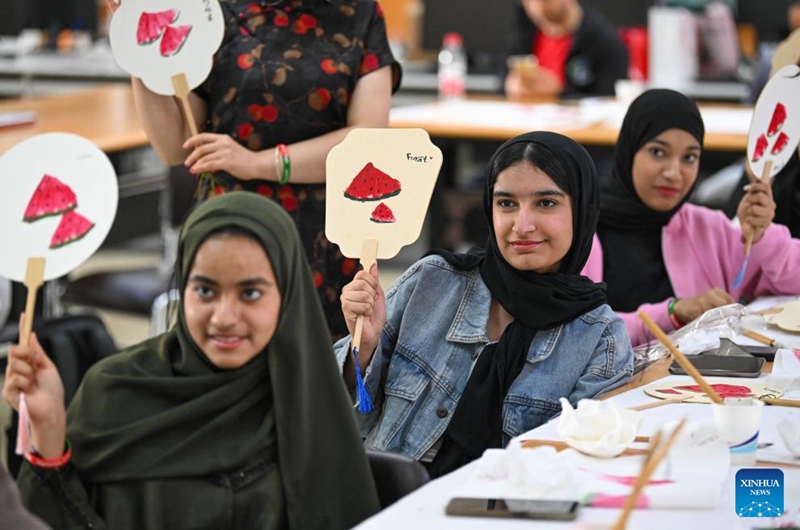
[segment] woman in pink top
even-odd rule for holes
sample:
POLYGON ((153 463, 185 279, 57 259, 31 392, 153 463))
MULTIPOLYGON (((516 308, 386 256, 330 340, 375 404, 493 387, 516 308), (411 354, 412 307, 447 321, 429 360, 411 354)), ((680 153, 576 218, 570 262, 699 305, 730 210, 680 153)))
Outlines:
POLYGON ((696 104, 678 92, 667 90, 649 90, 631 104, 623 123, 616 148, 613 175, 604 182, 601 191, 601 215, 591 254, 582 274, 596 281, 606 281, 609 305, 625 320, 632 344, 639 345, 650 338, 636 313, 645 310, 665 331, 671 331, 694 319, 707 310, 743 299, 750 300, 763 295, 800 294, 800 240, 792 239, 786 226, 771 224, 776 210, 770 185, 760 183, 748 185, 737 212, 744 228, 736 226, 722 213, 686 202, 697 179, 705 127, 696 104), (752 249, 744 281, 736 289, 732 285, 743 263, 745 234, 755 229, 752 249))

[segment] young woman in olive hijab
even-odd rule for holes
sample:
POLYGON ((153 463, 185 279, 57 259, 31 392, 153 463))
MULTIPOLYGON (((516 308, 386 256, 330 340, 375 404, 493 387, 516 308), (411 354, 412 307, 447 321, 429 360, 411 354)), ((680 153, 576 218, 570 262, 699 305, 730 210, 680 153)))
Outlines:
MULTIPOLYGON (((71 442, 72 461, 54 469, 26 463, 21 472, 20 487, 29 508, 56 528, 163 529, 187 528, 266 529, 348 529, 378 510, 377 497, 347 395, 330 352, 326 325, 296 229, 287 214, 270 201, 255 194, 234 192, 201 204, 189 216, 181 231, 176 272, 182 296, 178 322, 172 330, 96 364, 88 373, 66 416, 67 439, 71 442)), ((19 392, 25 391, 33 426, 33 442, 47 463, 58 459, 64 448, 63 405, 58 415, 59 377, 33 338, 31 348, 13 347, 5 399, 17 407, 19 392)))

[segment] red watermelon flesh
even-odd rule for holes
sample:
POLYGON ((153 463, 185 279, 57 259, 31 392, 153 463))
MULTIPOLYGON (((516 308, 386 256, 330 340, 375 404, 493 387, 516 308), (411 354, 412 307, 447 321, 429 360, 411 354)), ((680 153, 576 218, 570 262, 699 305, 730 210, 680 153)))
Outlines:
POLYGON ((401 192, 401 186, 400 182, 377 168, 370 162, 365 165, 359 172, 344 192, 345 197, 350 199, 364 202, 380 200, 397 195, 401 192))
POLYGON ((58 248, 83 238, 95 225, 95 224, 82 215, 72 210, 64 214, 58 226, 51 239, 50 246, 51 249, 58 248))
POLYGON ((153 13, 146 12, 142 12, 138 21, 137 36, 137 43, 140 45, 148 44, 157 40, 167 26, 176 20, 179 10, 166 10, 153 13))
POLYGON ((160 54, 165 57, 174 55, 180 51, 187 39, 188 35, 192 28, 191 24, 182 26, 167 26, 160 43, 160 54))
POLYGON ((765 135, 761 134, 757 139, 752 158, 752 162, 756 162, 761 159, 768 145, 768 141, 765 135))
POLYGON ((370 220, 377 223, 395 223, 396 219, 392 211, 385 203, 381 202, 372 212, 370 220))
POLYGON ((771 151, 771 155, 776 155, 780 153, 786 147, 789 142, 789 136, 785 132, 781 132, 775 142, 771 151))
POLYGON ((786 120, 787 116, 787 112, 785 107, 781 102, 777 103, 772 116, 767 132, 767 136, 774 136, 782 127, 786 120))
POLYGON ((44 217, 61 214, 73 209, 77 206, 77 202, 76 195, 70 187, 51 175, 45 174, 38 185, 31 198, 25 211, 23 219, 26 222, 33 222, 44 217))

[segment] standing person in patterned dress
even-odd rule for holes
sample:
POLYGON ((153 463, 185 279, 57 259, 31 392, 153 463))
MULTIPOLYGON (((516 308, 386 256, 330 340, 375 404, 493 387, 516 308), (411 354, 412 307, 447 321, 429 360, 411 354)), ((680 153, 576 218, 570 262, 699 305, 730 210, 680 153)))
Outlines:
POLYGON ((388 46, 383 13, 375 0, 219 0, 225 20, 225 34, 208 79, 190 95, 190 103, 200 134, 191 137, 177 99, 151 93, 137 77, 132 80, 138 113, 152 145, 163 160, 172 165, 185 164, 199 180, 201 199, 232 190, 254 191, 280 203, 297 224, 333 338, 341 337, 347 331, 338 302, 341 288, 351 281, 356 271, 356 261, 345 257, 325 236, 325 161, 328 153, 354 127, 387 127, 392 93, 399 85, 401 71, 388 46))

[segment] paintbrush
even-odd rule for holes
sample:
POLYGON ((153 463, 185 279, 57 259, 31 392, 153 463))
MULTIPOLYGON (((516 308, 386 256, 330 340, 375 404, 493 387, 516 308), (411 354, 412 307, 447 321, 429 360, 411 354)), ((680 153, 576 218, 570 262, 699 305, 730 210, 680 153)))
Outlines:
MULTIPOLYGON (((743 282, 748 265, 750 253, 755 232, 755 227, 751 227, 746 236, 745 251, 745 258, 741 268, 732 285, 733 288, 739 288, 743 282)), ((760 181, 765 182, 769 182, 770 174, 772 169, 773 163, 772 161, 766 161, 763 168, 760 181)), ((749 164, 745 163, 746 168, 746 172, 751 182, 754 183, 758 181, 754 176, 749 168, 749 164)))
POLYGON ((651 439, 647 457, 643 466, 633 485, 631 492, 628 496, 622 511, 612 530, 624 530, 634 507, 637 499, 640 494, 661 462, 666 456, 682 430, 687 421, 684 416, 680 421, 667 440, 661 444, 661 431, 657 432, 651 439))

